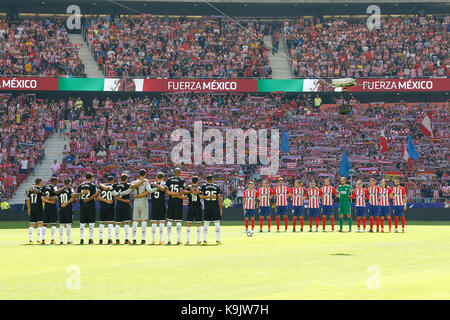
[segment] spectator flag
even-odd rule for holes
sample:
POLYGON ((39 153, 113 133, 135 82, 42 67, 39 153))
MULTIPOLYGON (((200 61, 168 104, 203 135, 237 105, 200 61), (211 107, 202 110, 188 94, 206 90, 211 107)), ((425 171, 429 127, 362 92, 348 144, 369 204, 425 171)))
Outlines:
POLYGON ((408 142, 407 146, 406 146, 402 144, 402 158, 406 161, 407 161, 409 166, 412 167, 413 165, 413 160, 419 159, 418 158, 418 154, 412 140, 410 136, 408 134, 408 142))
POLYGON ((433 125, 431 119, 431 114, 432 113, 428 112, 427 113, 423 119, 421 124, 420 129, 423 135, 427 137, 433 137, 433 125))
POLYGON ((383 153, 387 153, 389 150, 387 143, 387 140, 383 129, 381 133, 380 140, 381 152, 383 153))
POLYGON ((339 169, 339 174, 347 178, 349 176, 349 172, 351 168, 347 156, 346 151, 344 151, 342 157, 339 169))
POLYGON ((284 153, 289 153, 289 137, 287 133, 282 128, 282 136, 281 147, 281 151, 284 153))

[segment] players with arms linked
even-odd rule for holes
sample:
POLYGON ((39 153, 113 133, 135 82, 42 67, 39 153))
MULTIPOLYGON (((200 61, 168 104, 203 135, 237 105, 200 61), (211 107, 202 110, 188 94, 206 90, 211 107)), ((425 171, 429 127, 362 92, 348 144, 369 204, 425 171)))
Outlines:
POLYGON ((259 210, 260 222, 260 228, 259 232, 263 232, 263 227, 264 217, 266 217, 268 226, 268 232, 270 232, 271 224, 271 214, 270 210, 271 194, 271 189, 268 185, 268 184, 267 180, 263 180, 262 185, 262 187, 258 189, 259 210))
POLYGON ((341 183, 337 188, 339 201, 339 205, 338 210, 340 227, 339 232, 343 232, 343 223, 344 215, 347 216, 349 230, 347 231, 351 232, 352 225, 351 210, 351 203, 349 197, 353 192, 353 188, 347 184, 347 180, 345 177, 341 177, 340 182, 341 183))
POLYGON ((391 195, 390 196, 393 200, 394 223, 395 227, 394 232, 398 232, 398 221, 399 215, 401 218, 402 232, 405 232, 405 212, 407 208, 407 197, 405 189, 401 186, 398 177, 394 181, 394 186, 391 191, 391 195))
POLYGON ((86 173, 85 178, 85 182, 78 186, 77 193, 83 193, 80 198, 80 244, 84 244, 84 231, 86 222, 89 226, 89 244, 94 244, 93 239, 96 216, 95 200, 100 193, 98 186, 93 183, 93 177, 92 173, 86 173), (89 191, 87 192, 83 190, 89 191))
POLYGON ((329 215, 330 219, 330 223, 332 228, 332 231, 334 231, 334 223, 333 200, 333 195, 337 196, 337 191, 332 185, 331 187, 331 182, 329 178, 324 179, 324 185, 321 189, 322 195, 323 193, 322 200, 322 219, 323 231, 325 231, 327 215, 329 215))
POLYGON ((292 212, 293 220, 293 230, 291 231, 295 232, 296 230, 296 226, 297 218, 299 219, 300 223, 300 232, 303 232, 304 221, 303 212, 304 207, 303 206, 303 199, 305 195, 306 190, 307 189, 302 186, 302 182, 300 180, 296 180, 294 184, 294 187, 290 189, 290 191, 289 195, 292 199, 292 204, 293 208, 292 212))
POLYGON ((181 232, 183 213, 183 191, 185 187, 185 180, 180 177, 182 171, 178 168, 174 168, 174 175, 166 180, 166 192, 169 196, 168 202, 167 217, 167 226, 168 240, 167 244, 170 245, 171 243, 171 237, 172 225, 175 220, 176 225, 177 237, 177 245, 182 244, 181 239, 181 232))
POLYGON ((27 194, 27 201, 26 199, 27 207, 27 213, 29 217, 30 224, 29 225, 29 244, 33 243, 34 228, 36 224, 38 225, 37 230, 37 244, 41 243, 42 236, 43 220, 43 208, 41 188, 43 187, 43 182, 41 178, 36 178, 33 186, 28 189, 27 194))
POLYGON ((256 201, 258 194, 258 192, 252 187, 254 187, 253 182, 250 181, 248 184, 248 189, 244 191, 243 196, 243 204, 244 216, 245 228, 245 232, 248 233, 249 219, 250 217, 251 221, 251 232, 254 232, 255 221, 256 209, 256 201))
POLYGON ((189 245, 190 241, 190 228, 195 221, 197 228, 197 244, 201 244, 201 222, 203 221, 202 212, 202 205, 200 199, 201 194, 199 184, 199 178, 196 176, 192 176, 192 184, 188 185, 184 191, 185 196, 188 200, 188 209, 186 223, 187 221, 186 232, 186 245, 189 245))

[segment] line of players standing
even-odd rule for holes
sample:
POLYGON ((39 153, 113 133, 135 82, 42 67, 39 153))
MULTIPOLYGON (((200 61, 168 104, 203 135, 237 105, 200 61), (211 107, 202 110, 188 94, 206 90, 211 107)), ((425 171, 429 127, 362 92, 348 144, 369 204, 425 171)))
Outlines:
POLYGON ((367 207, 370 220, 370 228, 369 232, 373 232, 374 220, 376 221, 376 232, 384 232, 384 221, 387 216, 390 233, 392 224, 391 210, 394 214, 395 232, 398 232, 399 216, 401 219, 402 229, 404 233, 405 223, 405 213, 407 206, 407 200, 405 188, 401 187, 398 179, 394 179, 394 188, 389 188, 384 179, 380 181, 380 186, 376 185, 375 179, 370 179, 370 184, 367 188, 363 188, 363 182, 358 180, 356 190, 346 183, 346 178, 342 177, 340 186, 335 187, 331 186, 330 179, 325 179, 324 186, 320 188, 316 187, 316 182, 312 181, 308 189, 302 186, 301 180, 295 180, 295 186, 291 188, 284 185, 284 178, 279 178, 277 187, 269 188, 267 181, 263 181, 261 188, 255 190, 253 182, 248 182, 248 189, 244 191, 243 199, 244 223, 247 234, 254 232, 256 210, 259 206, 260 228, 259 232, 263 232, 264 217, 266 217, 269 233, 271 228, 271 218, 270 207, 272 195, 276 198, 276 220, 277 232, 280 232, 280 218, 284 216, 285 230, 287 232, 289 219, 288 212, 288 198, 292 198, 292 216, 293 232, 296 231, 297 218, 300 223, 300 231, 303 231, 304 222, 303 213, 305 200, 309 200, 308 206, 309 232, 312 232, 314 218, 316 226, 315 232, 318 232, 320 212, 322 210, 322 232, 326 229, 327 216, 329 216, 332 232, 334 228, 333 195, 339 200, 339 207, 338 211, 340 228, 339 232, 343 231, 344 216, 346 215, 350 233, 352 227, 351 208, 351 200, 355 198, 355 212, 357 223, 357 232, 361 232, 361 219, 363 226, 362 232, 365 232, 367 223, 366 212, 367 207), (251 223, 251 228, 249 231, 249 218, 251 223), (390 198, 392 202, 392 208, 390 204, 390 198))
POLYGON ((55 244, 56 230, 58 219, 57 203, 59 203, 59 222, 60 244, 64 243, 64 231, 66 227, 67 244, 72 244, 73 202, 80 197, 80 244, 84 244, 84 235, 86 224, 89 229, 89 244, 93 244, 94 229, 96 220, 96 213, 95 200, 100 201, 99 238, 99 244, 103 244, 103 235, 106 224, 108 233, 108 244, 112 244, 113 229, 115 229, 116 244, 120 244, 120 230, 123 223, 125 236, 125 244, 136 244, 137 230, 140 221, 142 235, 141 244, 146 244, 147 221, 149 221, 148 198, 150 194, 152 204, 151 217, 152 244, 156 244, 156 231, 159 224, 159 244, 164 244, 164 231, 167 226, 167 244, 171 244, 172 226, 175 222, 177 234, 177 244, 181 244, 181 229, 183 217, 183 200, 188 198, 188 205, 186 233, 186 244, 190 244, 190 228, 194 222, 197 227, 197 244, 201 244, 201 234, 203 229, 203 244, 207 244, 207 235, 210 222, 214 220, 216 235, 216 244, 220 244, 220 222, 222 214, 222 190, 215 184, 212 174, 206 177, 207 184, 200 186, 198 177, 192 177, 192 183, 185 187, 185 180, 180 177, 181 172, 180 168, 175 168, 173 176, 164 181, 164 174, 159 171, 153 183, 146 179, 146 170, 140 170, 138 179, 130 184, 127 173, 121 174, 119 182, 114 183, 114 177, 108 177, 106 184, 94 185, 92 173, 85 174, 86 181, 80 184, 75 192, 70 178, 64 179, 64 187, 57 189, 57 178, 51 178, 49 185, 43 185, 42 179, 37 178, 34 185, 27 190, 27 208, 30 219, 29 234, 29 243, 32 244, 35 226, 37 223, 37 244, 45 244, 47 227, 51 225, 51 244, 55 244), (132 220, 132 243, 130 239, 130 224, 132 220), (134 201, 131 214, 131 193, 134 201), (166 208, 166 194, 168 199, 166 208))

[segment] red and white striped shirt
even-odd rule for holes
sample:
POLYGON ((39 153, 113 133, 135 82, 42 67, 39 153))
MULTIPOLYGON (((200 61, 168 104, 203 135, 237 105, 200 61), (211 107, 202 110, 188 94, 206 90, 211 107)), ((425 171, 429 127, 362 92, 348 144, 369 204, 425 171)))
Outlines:
POLYGON ((367 190, 369 194, 369 203, 374 206, 378 206, 379 204, 380 191, 380 187, 376 186, 369 186, 367 189, 367 190))
POLYGON ((258 193, 259 203, 260 207, 269 207, 270 205, 270 200, 271 188, 268 187, 264 188, 262 187, 258 189, 258 193))
POLYGON ((333 205, 333 199, 332 194, 336 195, 337 193, 336 189, 332 186, 324 186, 320 189, 322 192, 323 196, 322 201, 322 205, 328 206, 333 205))
POLYGON ((288 204, 288 198, 289 188, 286 186, 278 186, 272 189, 272 195, 273 193, 276 197, 276 206, 287 206, 288 204))
POLYGON ((309 199, 309 208, 319 208, 319 197, 323 195, 321 190, 317 187, 313 189, 309 188, 306 192, 305 197, 306 195, 309 199))
POLYGON ((255 189, 251 190, 247 189, 248 190, 245 190, 243 195, 244 205, 244 209, 255 209, 256 207, 256 199, 258 195, 258 193, 255 189))
POLYGON ((391 193, 391 189, 387 187, 379 187, 379 205, 382 206, 389 206, 389 194, 391 193))
POLYGON ((404 188, 400 186, 401 187, 394 187, 391 192, 393 194, 394 198, 393 206, 401 206, 405 204, 403 200, 403 195, 406 195, 406 192, 404 188))
POLYGON ((294 196, 292 196, 293 201, 292 205, 296 207, 299 206, 303 206, 303 199, 306 189, 307 188, 301 187, 294 187, 290 189, 290 193, 294 196))
POLYGON ((356 206, 360 207, 364 207, 366 206, 365 202, 365 198, 369 198, 368 190, 363 188, 359 189, 358 188, 354 190, 352 195, 349 198, 351 199, 356 198, 356 206))

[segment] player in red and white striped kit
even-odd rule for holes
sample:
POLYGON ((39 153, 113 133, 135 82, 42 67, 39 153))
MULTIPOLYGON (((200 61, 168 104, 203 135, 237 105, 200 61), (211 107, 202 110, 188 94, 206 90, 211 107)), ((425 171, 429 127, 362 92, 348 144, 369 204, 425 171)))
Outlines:
POLYGON ((375 215, 376 219, 377 232, 379 232, 379 227, 380 223, 379 216, 379 197, 380 187, 376 186, 374 178, 370 178, 370 185, 367 189, 369 196, 368 212, 370 221, 370 228, 369 232, 373 232, 374 218, 375 215))
POLYGON ((302 186, 302 182, 300 180, 296 180, 295 183, 294 187, 290 189, 290 193, 289 195, 292 199, 292 204, 293 208, 292 212, 293 220, 293 230, 291 231, 295 232, 296 230, 296 222, 298 217, 300 221, 301 233, 303 230, 304 221, 303 214, 303 198, 306 191, 306 190, 307 189, 302 186))
POLYGON ((253 189, 253 182, 249 182, 248 185, 248 189, 244 191, 243 196, 243 206, 244 214, 245 228, 247 233, 248 231, 248 227, 249 223, 248 219, 251 218, 251 228, 252 232, 254 230, 255 222, 256 208, 256 204, 258 193, 257 191, 253 189))
POLYGON ((262 187, 258 189, 259 208, 260 224, 260 231, 258 232, 262 232, 264 217, 265 215, 267 220, 268 226, 268 232, 270 232, 271 224, 270 207, 271 193, 271 189, 268 185, 268 184, 267 180, 263 180, 262 185, 262 187))
POLYGON ((287 231, 288 225, 288 201, 289 187, 285 186, 284 183, 284 179, 279 177, 278 182, 278 186, 273 188, 272 190, 272 194, 275 195, 276 199, 276 216, 277 232, 279 232, 280 216, 282 215, 284 216, 285 228, 285 232, 287 231))
POLYGON ((323 195, 322 200, 322 217, 323 231, 325 231, 326 223, 326 218, 328 214, 330 217, 330 221, 332 229, 333 232, 334 230, 334 223, 333 200, 333 195, 337 195, 337 191, 332 185, 331 187, 331 182, 329 178, 326 178, 324 182, 325 185, 320 189, 323 195))
POLYGON ((407 198, 406 191, 400 184, 399 179, 394 179, 394 189, 393 187, 390 195, 393 200, 394 223, 395 227, 394 232, 398 232, 397 228, 398 226, 398 217, 401 217, 402 228, 402 232, 404 232, 405 224, 405 217, 404 215, 407 208, 407 198))
POLYGON ((366 204, 365 199, 369 197, 369 193, 368 195, 367 189, 363 188, 362 180, 358 180, 357 183, 357 187, 353 192, 353 194, 348 198, 351 199, 355 198, 356 200, 355 208, 355 212, 357 219, 357 232, 360 232, 361 218, 362 216, 363 218, 363 232, 365 232, 366 222, 366 204))
POLYGON ((389 232, 391 232, 391 228, 392 222, 390 213, 389 198, 389 197, 391 193, 391 189, 386 185, 385 179, 381 180, 381 185, 379 191, 379 213, 381 220, 380 222, 381 226, 381 232, 384 232, 384 222, 386 215, 388 219, 389 232))
POLYGON ((310 226, 309 232, 312 232, 313 217, 316 221, 316 232, 318 232, 319 222, 319 198, 323 196, 322 191, 318 188, 316 186, 316 182, 312 181, 310 185, 310 188, 306 191, 304 199, 305 201, 308 197, 309 199, 309 208, 308 212, 309 218, 309 228, 310 226))

